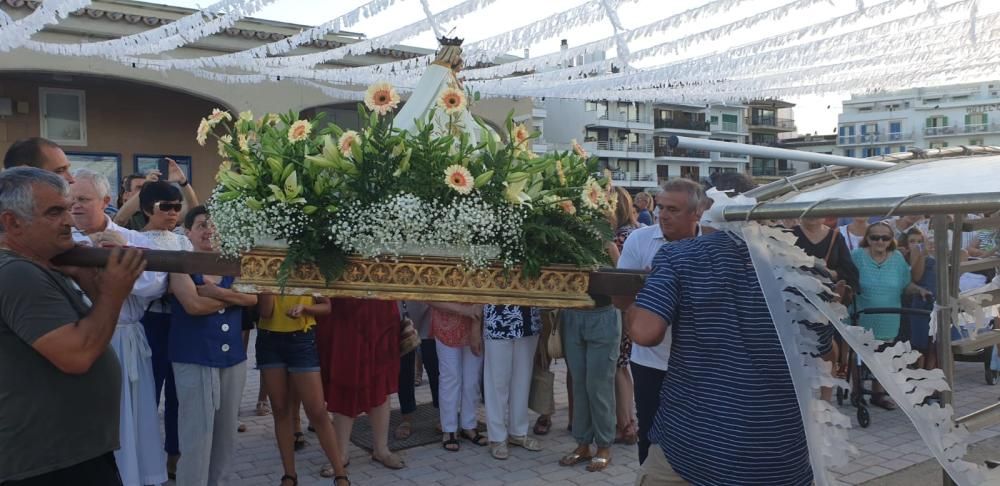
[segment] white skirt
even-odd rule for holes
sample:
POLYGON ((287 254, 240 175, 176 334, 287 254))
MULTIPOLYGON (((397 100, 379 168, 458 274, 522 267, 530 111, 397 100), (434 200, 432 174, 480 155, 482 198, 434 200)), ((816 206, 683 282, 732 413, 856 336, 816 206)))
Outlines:
POLYGON ((166 459, 155 400, 151 353, 142 325, 135 323, 118 323, 110 343, 120 360, 122 371, 122 389, 120 407, 120 448, 114 452, 123 486, 159 485, 167 481, 166 459))

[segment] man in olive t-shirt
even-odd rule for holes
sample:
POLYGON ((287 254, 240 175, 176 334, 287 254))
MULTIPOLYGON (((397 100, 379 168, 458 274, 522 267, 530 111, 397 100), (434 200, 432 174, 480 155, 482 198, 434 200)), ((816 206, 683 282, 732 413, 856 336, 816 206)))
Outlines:
POLYGON ((0 485, 41 485, 108 486, 121 485, 112 453, 118 446, 119 404, 121 373, 118 362, 109 346, 121 306, 145 265, 139 250, 113 251, 104 270, 52 266, 49 260, 73 247, 67 183, 54 174, 36 168, 14 168, 0 173, 0 485))

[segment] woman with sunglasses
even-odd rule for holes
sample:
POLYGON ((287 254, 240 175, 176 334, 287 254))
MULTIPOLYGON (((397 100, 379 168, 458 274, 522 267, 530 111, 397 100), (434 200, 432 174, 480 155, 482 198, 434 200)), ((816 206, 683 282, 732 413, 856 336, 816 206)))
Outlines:
MULTIPOLYGON (((169 477, 174 477, 179 456, 177 417, 178 405, 173 372, 169 358, 168 345, 168 337, 170 333, 171 309, 166 297, 152 302, 143 317, 142 322, 152 354, 153 372, 157 406, 160 402, 161 394, 165 397, 164 410, 165 449, 168 455, 167 468, 169 477)), ((163 181, 155 181, 144 183, 139 194, 139 202, 142 213, 146 215, 147 223, 142 232, 159 250, 193 251, 193 245, 186 236, 173 232, 179 223, 183 205, 181 191, 170 183, 163 181)))
MULTIPOLYGON (((886 222, 882 221, 868 226, 859 248, 855 249, 851 255, 860 275, 860 285, 861 291, 856 298, 856 310, 862 310, 868 308, 902 308, 902 298, 904 294, 918 295, 925 299, 930 297, 930 292, 914 283, 911 267, 897 249, 893 228, 886 222)), ((896 340, 899 334, 900 316, 895 314, 862 314, 858 323, 866 329, 872 331, 876 339, 890 343, 896 340)), ((888 410, 895 410, 896 404, 887 396, 880 384, 873 382, 872 404, 888 410)), ((914 263, 922 273, 923 257, 916 254, 914 263)))

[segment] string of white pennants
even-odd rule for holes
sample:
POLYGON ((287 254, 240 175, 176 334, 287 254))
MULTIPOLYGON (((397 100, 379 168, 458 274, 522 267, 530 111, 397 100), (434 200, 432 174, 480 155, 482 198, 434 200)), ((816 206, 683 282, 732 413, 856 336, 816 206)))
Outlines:
MULTIPOLYGON (((639 0, 588 0, 568 9, 490 37, 465 43, 464 52, 467 66, 494 62, 502 54, 554 39, 585 26, 606 23, 614 33, 568 49, 532 58, 465 70, 461 75, 472 88, 488 96, 546 96, 567 98, 712 102, 737 102, 766 93, 770 98, 848 90, 854 91, 904 87, 912 71, 925 75, 944 65, 989 77, 989 67, 1000 67, 993 11, 984 11, 978 0, 885 0, 877 2, 854 0, 790 0, 753 10, 751 0, 711 0, 689 8, 671 7, 659 1, 649 10, 648 23, 634 27, 624 25, 617 12, 621 5, 639 0), (792 19, 808 25, 706 55, 692 56, 687 51, 700 45, 762 32, 768 25, 792 19), (727 24, 676 37, 672 32, 738 9, 754 11, 727 24), (834 18, 813 18, 807 14, 821 4, 849 4, 848 12, 834 18), (598 60, 574 65, 573 59, 600 53, 598 60), (639 61, 666 61, 649 67, 634 67, 639 61), (893 76, 884 76, 887 70, 910 65, 893 76), (647 47, 640 44, 651 38, 664 40, 647 47), (947 38, 951 49, 939 41, 947 38)), ((18 20, 0 16, 0 55, 17 48, 58 55, 99 57, 139 68, 161 71, 179 70, 222 83, 258 83, 288 80, 348 99, 359 99, 362 87, 384 79, 406 92, 416 84, 433 55, 355 68, 334 68, 326 63, 395 46, 431 30, 440 35, 446 25, 456 25, 461 36, 461 22, 498 0, 464 0, 435 13, 427 0, 420 0, 425 17, 387 33, 328 50, 302 55, 287 55, 296 48, 384 12, 407 0, 372 0, 336 18, 286 38, 243 51, 215 56, 173 58, 169 52, 232 27, 276 0, 220 0, 202 10, 144 32, 99 42, 58 43, 33 40, 31 36, 91 3, 87 0, 45 0, 32 13, 18 20)), ((940 73, 932 78, 953 78, 940 73)))

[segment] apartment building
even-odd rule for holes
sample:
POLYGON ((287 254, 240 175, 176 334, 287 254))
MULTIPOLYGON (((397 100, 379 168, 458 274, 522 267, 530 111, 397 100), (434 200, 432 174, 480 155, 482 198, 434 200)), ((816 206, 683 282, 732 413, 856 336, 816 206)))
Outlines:
POLYGON ((854 96, 843 102, 843 112, 839 117, 837 147, 840 154, 853 157, 869 157, 910 150, 914 148, 926 149, 972 145, 1000 145, 1000 81, 996 81, 904 90, 854 96))
MULTIPOLYGON (((536 152, 569 149, 571 140, 576 140, 591 154, 600 159, 602 167, 610 170, 616 184, 637 191, 658 186, 667 179, 678 177, 700 180, 715 172, 746 171, 750 158, 738 154, 669 148, 668 141, 671 135, 739 142, 746 142, 748 135, 744 106, 737 105, 698 105, 678 103, 642 103, 601 100, 584 101, 557 99, 535 100, 530 122, 542 134, 533 146, 536 152)), ((526 122, 528 116, 519 119, 526 122)))
MULTIPOLYGON (((811 135, 809 134, 790 138, 782 139, 779 148, 798 150, 813 153, 832 155, 837 152, 837 134, 811 135)), ((798 173, 813 169, 819 168, 823 164, 798 161, 787 161, 786 170, 790 170, 793 173, 798 173)))
MULTIPOLYGON (((749 134, 749 143, 754 145, 771 146, 779 146, 782 139, 792 137, 796 130, 792 108, 796 105, 782 100, 755 100, 748 103, 746 109, 746 121, 749 134)), ((772 158, 752 157, 750 163, 750 175, 763 181, 774 178, 787 176, 796 173, 793 166, 788 160, 772 158)))

